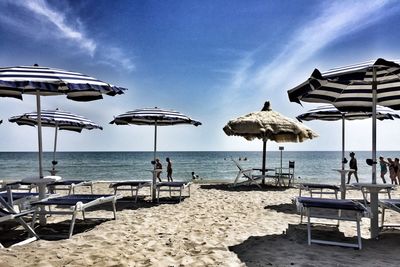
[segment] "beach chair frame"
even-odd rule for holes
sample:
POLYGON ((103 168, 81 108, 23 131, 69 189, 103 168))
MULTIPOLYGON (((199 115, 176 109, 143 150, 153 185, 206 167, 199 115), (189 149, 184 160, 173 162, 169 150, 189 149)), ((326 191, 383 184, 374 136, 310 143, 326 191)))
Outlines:
POLYGON ((121 182, 111 183, 109 187, 114 189, 115 196, 118 192, 123 191, 127 191, 131 192, 132 197, 135 196, 135 203, 137 203, 140 188, 149 187, 150 190, 149 195, 145 195, 151 197, 152 193, 152 182, 150 181, 123 181, 121 182))
POLYGON ((385 213, 386 209, 389 209, 394 211, 400 213, 400 199, 380 199, 378 203, 381 208, 382 212, 381 213, 381 225, 380 227, 381 229, 386 228, 395 228, 400 227, 400 224, 385 224, 385 213))
POLYGON ((182 198, 182 193, 186 187, 187 189, 188 187, 188 197, 190 197, 190 190, 191 182, 162 182, 156 184, 157 198, 157 203, 159 203, 160 196, 160 192, 169 192, 170 199, 172 196, 172 192, 179 192, 179 202, 181 202, 182 198), (162 189, 165 187, 166 187, 166 189, 162 189))
POLYGON ((80 195, 71 195, 60 197, 51 197, 38 201, 32 204, 36 207, 33 217, 32 223, 32 227, 34 226, 37 216, 41 214, 48 215, 71 215, 71 222, 68 235, 68 239, 72 237, 75 223, 78 213, 82 213, 82 216, 84 220, 86 219, 85 212, 88 208, 99 205, 105 203, 111 203, 113 212, 113 219, 116 220, 116 200, 122 197, 118 195, 86 195, 82 194, 80 195), (68 197, 75 197, 76 199, 89 197, 93 200, 89 201, 76 201, 76 203, 72 205, 69 203, 63 203, 62 200, 68 200, 68 197), (51 210, 41 209, 41 206, 65 206, 69 207, 69 210, 51 210))
POLYGON ((349 200, 335 199, 312 198, 306 197, 297 197, 296 200, 297 207, 301 210, 303 210, 306 212, 307 220, 307 233, 308 245, 311 245, 312 243, 321 244, 341 246, 362 249, 362 243, 360 225, 362 217, 370 216, 368 209, 364 205, 360 203, 349 200), (318 239, 312 239, 312 224, 311 219, 313 218, 328 219, 346 221, 351 221, 356 222, 357 234, 357 243, 342 242, 318 239), (339 211, 337 216, 332 215, 332 216, 323 215, 316 213, 312 212, 319 209, 329 209, 339 211), (350 211, 354 216, 350 216, 348 213, 345 217, 342 212, 344 210, 350 211))
MULTIPOLYGON (((20 242, 16 243, 10 246, 12 247, 24 245, 30 243, 39 239, 39 237, 31 226, 25 222, 25 220, 21 217, 34 214, 34 210, 28 210, 20 212, 16 212, 10 204, 8 203, 0 196, 0 209, 0 222, 3 222, 13 220, 19 223, 28 233, 28 238, 20 242)), ((0 248, 4 248, 4 247, 0 242, 0 248)))

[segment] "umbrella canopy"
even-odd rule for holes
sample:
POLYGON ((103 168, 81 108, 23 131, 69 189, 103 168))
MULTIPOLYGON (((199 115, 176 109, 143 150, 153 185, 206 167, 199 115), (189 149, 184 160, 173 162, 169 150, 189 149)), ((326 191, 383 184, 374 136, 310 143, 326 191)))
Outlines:
MULTIPOLYGON (((53 155, 53 162, 52 175, 56 174, 55 173, 55 166, 57 163, 55 156, 56 154, 57 140, 57 136, 58 130, 66 130, 70 131, 79 132, 79 133, 84 129, 90 130, 94 129, 98 129, 102 130, 103 128, 99 125, 88 119, 82 116, 74 114, 69 112, 56 109, 57 110, 41 110, 41 125, 45 127, 51 127, 55 128, 54 150, 53 155)), ((12 117, 8 120, 13 123, 17 123, 19 125, 23 125, 36 126, 38 123, 38 112, 32 112, 12 117)))
MULTIPOLYGON (((370 61, 358 64, 332 69, 326 72, 322 73, 316 68, 308 80, 296 87, 288 91, 290 101, 300 103, 300 101, 322 103, 330 103, 342 111, 372 111, 372 183, 376 185, 376 108, 377 104, 397 110, 400 110, 400 66, 398 61, 388 61, 380 58, 375 61, 370 61)), ((371 235, 374 239, 378 234, 378 197, 377 193, 371 193, 371 208, 373 215, 371 222, 371 235)))
POLYGON ((258 112, 253 112, 230 121, 224 126, 223 131, 229 136, 243 136, 246 140, 263 139, 263 163, 262 167, 263 175, 265 175, 266 151, 266 143, 268 139, 279 143, 286 142, 303 142, 304 140, 311 139, 319 136, 309 128, 294 120, 286 117, 272 110, 269 102, 266 102, 262 110, 258 112))
MULTIPOLYGON (((344 170, 346 161, 345 156, 345 120, 358 120, 370 118, 372 117, 372 113, 363 111, 354 111, 346 112, 340 111, 332 105, 325 105, 318 107, 314 108, 296 117, 300 122, 305 121, 319 120, 326 121, 333 121, 342 120, 342 170, 344 170)), ((394 110, 380 106, 377 107, 376 118, 379 120, 395 119, 399 119, 400 115, 394 112, 394 110)), ((342 172, 341 183, 341 198, 345 200, 345 177, 344 172, 342 172)))
MULTIPOLYGON (((0 68, 0 97, 12 97, 22 99, 22 94, 31 94, 36 95, 36 101, 38 116, 38 145, 39 151, 38 156, 39 160, 39 177, 43 179, 42 158, 42 145, 41 122, 41 109, 40 96, 55 95, 67 95, 67 98, 76 101, 89 101, 101 99, 103 94, 113 96, 123 94, 126 89, 121 87, 117 87, 80 73, 44 67, 40 67, 36 64, 33 66, 24 66, 0 68)), ((41 199, 45 197, 45 186, 42 182, 39 188, 39 195, 41 199)), ((45 221, 44 216, 40 216, 42 225, 45 221)))
MULTIPOLYGON (((114 120, 110 122, 110 124, 123 125, 127 125, 131 124, 136 125, 149 125, 154 126, 155 131, 154 136, 154 161, 156 160, 157 146, 157 126, 169 126, 183 124, 187 124, 197 126, 201 125, 202 123, 198 121, 194 120, 187 116, 177 111, 171 110, 156 108, 150 108, 136 109, 132 111, 129 111, 114 118, 114 120)), ((155 186, 153 186, 153 192, 152 196, 154 202, 155 200, 155 186)), ((154 171, 153 180, 153 185, 157 184, 156 183, 156 176, 154 171)), ((155 169, 155 163, 154 166, 155 169)))

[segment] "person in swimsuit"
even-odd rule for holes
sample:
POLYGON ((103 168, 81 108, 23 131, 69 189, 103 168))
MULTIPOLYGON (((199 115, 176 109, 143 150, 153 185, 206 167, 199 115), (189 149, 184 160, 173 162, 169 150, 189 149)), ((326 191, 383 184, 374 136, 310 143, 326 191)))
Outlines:
POLYGON ((394 165, 394 182, 396 185, 400 183, 400 167, 399 158, 395 158, 394 165))
POLYGON ((155 161, 155 169, 157 170, 157 174, 156 175, 159 181, 162 182, 162 181, 160 177, 162 170, 162 165, 159 159, 157 158, 155 161))
POLYGON ((395 182, 395 167, 394 169, 395 164, 393 160, 391 158, 387 158, 387 160, 389 164, 388 167, 389 165, 389 176, 391 180, 391 184, 394 184, 395 182))
POLYGON ((385 182, 386 184, 385 175, 388 171, 388 167, 389 163, 385 161, 383 157, 381 157, 383 156, 379 157, 380 162, 379 160, 381 171, 381 178, 384 184, 385 182))
POLYGON ((172 173, 173 172, 172 167, 172 163, 169 157, 166 158, 167 166, 167 178, 169 183, 169 181, 173 182, 172 173))
POLYGON ((358 171, 357 165, 357 161, 355 157, 355 153, 353 152, 352 152, 349 154, 351 158, 349 164, 350 169, 355 170, 348 173, 348 179, 347 184, 351 183, 350 182, 351 176, 353 173, 357 183, 359 182, 357 171, 358 171))

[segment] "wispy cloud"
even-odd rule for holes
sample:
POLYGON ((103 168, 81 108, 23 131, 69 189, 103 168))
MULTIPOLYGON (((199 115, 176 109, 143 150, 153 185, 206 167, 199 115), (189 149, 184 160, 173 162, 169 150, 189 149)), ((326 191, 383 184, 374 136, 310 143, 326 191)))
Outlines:
MULTIPOLYGON (((320 7, 322 11, 319 16, 295 30, 291 37, 291 41, 278 53, 276 57, 266 63, 260 63, 260 60, 256 60, 257 53, 254 53, 254 60, 245 57, 246 62, 254 61, 254 64, 241 65, 241 66, 232 77, 230 89, 234 91, 241 89, 247 89, 250 85, 254 90, 269 91, 276 89, 280 89, 288 84, 287 73, 297 74, 301 68, 301 64, 313 57, 318 52, 334 42, 339 40, 348 35, 375 23, 392 14, 389 9, 386 8, 390 1, 342 1, 329 3, 325 1, 320 7)), ((239 62, 243 62, 242 58, 239 62)))
POLYGON ((54 37, 61 40, 66 44, 75 46, 80 48, 80 51, 99 61, 107 62, 113 66, 117 66, 130 71, 134 70, 134 65, 131 58, 126 55, 123 50, 115 46, 109 45, 105 45, 91 37, 84 29, 79 17, 74 16, 68 8, 65 10, 58 10, 53 6, 49 4, 46 0, 31 0, 27 1, 21 0, 7 0, 0 4, 1 8, 9 12, 3 12, 0 18, 1 22, 10 26, 23 34, 38 40, 38 36, 40 36, 39 40, 45 42, 54 41, 54 37))

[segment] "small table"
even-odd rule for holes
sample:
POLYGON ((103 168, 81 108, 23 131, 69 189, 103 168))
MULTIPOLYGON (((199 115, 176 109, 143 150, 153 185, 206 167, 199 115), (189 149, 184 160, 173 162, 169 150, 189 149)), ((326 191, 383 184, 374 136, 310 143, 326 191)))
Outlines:
POLYGON ((390 196, 389 192, 393 189, 393 185, 389 184, 383 184, 363 183, 355 183, 351 185, 357 188, 359 188, 362 192, 364 200, 367 204, 366 193, 370 192, 370 205, 372 217, 371 218, 371 238, 376 238, 379 234, 379 224, 378 215, 379 217, 378 208, 378 195, 380 191, 385 190, 388 192, 389 196, 390 196))
POLYGON ((341 193, 341 199, 345 199, 346 197, 346 183, 345 178, 346 180, 346 174, 350 172, 354 172, 356 170, 352 169, 331 169, 338 172, 341 174, 341 183, 340 187, 341 193))

